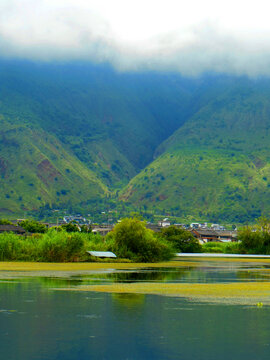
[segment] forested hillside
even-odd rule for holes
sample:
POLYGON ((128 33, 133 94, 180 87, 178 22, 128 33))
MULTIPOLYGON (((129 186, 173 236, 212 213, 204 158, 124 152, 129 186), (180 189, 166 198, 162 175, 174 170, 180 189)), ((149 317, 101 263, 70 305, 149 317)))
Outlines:
POLYGON ((270 127, 270 85, 268 81, 254 81, 243 79, 239 79, 229 85, 225 83, 223 89, 213 97, 206 91, 199 101, 203 101, 203 96, 208 99, 193 116, 168 139, 159 146, 156 153, 157 159, 132 180, 122 194, 122 198, 136 204, 142 205, 146 208, 166 209, 170 208, 172 213, 184 218, 191 214, 200 219, 209 219, 213 221, 247 221, 270 212, 270 143, 269 139, 270 127))
POLYGON ((255 218, 270 211, 270 146, 269 138, 270 118, 270 80, 241 78, 209 75, 195 79, 186 79, 174 73, 119 73, 108 66, 82 63, 40 63, 1 60, 0 65, 0 214, 16 215, 46 207, 90 210, 96 202, 122 203, 129 208, 172 214, 184 219, 193 218, 216 221, 220 220, 242 222, 255 218))
POLYGON ((15 213, 36 209, 46 205, 58 207, 77 205, 100 200, 105 193, 107 197, 125 184, 151 161, 157 146, 177 129, 185 120, 191 95, 195 82, 188 82, 172 75, 148 74, 120 74, 106 66, 83 64, 44 64, 27 62, 2 60, 0 64, 0 137, 1 141, 0 154, 1 190, 0 199, 2 212, 15 213))

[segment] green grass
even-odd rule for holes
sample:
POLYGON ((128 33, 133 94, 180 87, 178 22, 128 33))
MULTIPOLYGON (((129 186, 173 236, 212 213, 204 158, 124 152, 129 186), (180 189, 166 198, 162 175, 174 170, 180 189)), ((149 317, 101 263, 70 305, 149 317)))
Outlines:
POLYGON ((230 242, 226 243, 218 242, 209 242, 202 245, 202 251, 205 253, 214 253, 233 254, 241 254, 241 250, 238 242, 230 242))
POLYGON ((46 234, 35 234, 31 236, 24 237, 9 233, 0 234, 0 261, 29 261, 52 262, 61 262, 84 261, 89 260, 89 255, 85 253, 88 250, 93 250, 106 251, 111 244, 108 242, 104 242, 103 238, 98 235, 83 233, 67 233, 64 231, 49 230, 46 234))

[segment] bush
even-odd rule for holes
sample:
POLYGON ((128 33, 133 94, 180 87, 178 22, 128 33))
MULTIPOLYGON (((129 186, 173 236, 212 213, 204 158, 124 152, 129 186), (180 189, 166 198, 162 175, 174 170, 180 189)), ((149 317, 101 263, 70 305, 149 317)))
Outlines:
POLYGON ((202 252, 202 248, 197 239, 188 231, 177 227, 172 225, 161 230, 160 236, 167 240, 167 241, 171 243, 177 252, 189 253, 202 252))
POLYGON ((0 219, 0 225, 12 225, 12 222, 6 219, 0 219))
POLYGON ((61 229, 65 230, 67 232, 80 232, 80 230, 78 224, 74 222, 69 222, 71 223, 61 225, 60 228, 61 229))
POLYGON ((136 218, 126 218, 121 221, 121 223, 117 224, 112 232, 108 234, 106 239, 110 240, 112 249, 117 255, 118 257, 130 259, 139 262, 150 262, 166 260, 173 256, 173 248, 165 241, 156 237, 153 231, 146 229, 146 224, 138 219, 136 218))
POLYGON ((241 242, 241 248, 243 252, 253 254, 270 254, 270 231, 269 227, 270 223, 263 224, 259 221, 258 225, 254 228, 250 227, 245 228, 240 231, 238 237, 241 242))
POLYGON ((216 253, 233 254, 237 254, 241 253, 240 244, 237 242, 225 242, 227 243, 219 242, 209 242, 205 244, 202 247, 203 252, 210 253, 216 253))
POLYGON ((0 234, 0 261, 7 260, 32 260, 37 258, 37 252, 38 250, 33 240, 31 239, 25 240, 25 238, 19 236, 12 233, 7 233, 3 234, 0 234))
POLYGON ((43 224, 35 220, 24 220, 19 223, 20 226, 24 228, 27 232, 34 233, 44 233, 47 231, 47 227, 43 224))
POLYGON ((51 229, 45 234, 35 234, 30 236, 24 237, 11 233, 0 234, 0 260, 17 260, 36 261, 57 262, 80 261, 88 260, 89 258, 86 252, 88 250, 106 251, 110 245, 110 242, 105 244, 101 236, 87 233, 68 233, 63 230, 59 232, 55 229, 51 229))
POLYGON ((40 260, 44 261, 53 262, 65 262, 77 260, 80 256, 84 255, 86 249, 86 245, 85 241, 81 235, 77 233, 68 234, 64 232, 50 231, 40 240, 39 248, 40 254, 40 260))

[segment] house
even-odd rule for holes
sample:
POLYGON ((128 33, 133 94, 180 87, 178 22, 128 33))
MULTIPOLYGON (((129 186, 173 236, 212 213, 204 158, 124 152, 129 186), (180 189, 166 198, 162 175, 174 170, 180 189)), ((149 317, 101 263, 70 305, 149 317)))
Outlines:
POLYGON ((151 230, 155 232, 160 232, 162 228, 162 227, 156 224, 147 223, 146 228, 151 230))
POLYGON ((158 226, 163 227, 167 227, 171 225, 171 224, 168 218, 164 218, 163 220, 158 222, 158 226))
POLYGON ((216 234, 217 233, 219 240, 219 241, 224 242, 237 241, 237 231, 221 230, 215 230, 216 234))
POLYGON ((12 232, 16 234, 23 235, 26 233, 25 228, 24 230, 21 226, 9 225, 0 225, 0 233, 8 232, 12 232))
POLYGON ((191 223, 190 226, 191 229, 199 229, 200 225, 199 223, 191 223))
POLYGON ((113 230, 113 226, 111 225, 103 226, 105 225, 93 225, 92 228, 92 233, 97 234, 97 233, 101 235, 102 236, 106 236, 109 232, 113 230))
POLYGON ((237 239, 237 233, 236 231, 222 230, 214 230, 209 228, 207 229, 192 229, 191 231, 192 233, 196 238, 205 242, 215 241, 216 242, 225 242, 236 241, 237 239))
POLYGON ((192 229, 191 232, 197 239, 202 240, 206 242, 213 241, 219 241, 219 236, 215 230, 209 229, 192 229))
POLYGON ((225 230, 225 227, 219 224, 212 224, 211 227, 211 229, 221 231, 221 230, 225 230))

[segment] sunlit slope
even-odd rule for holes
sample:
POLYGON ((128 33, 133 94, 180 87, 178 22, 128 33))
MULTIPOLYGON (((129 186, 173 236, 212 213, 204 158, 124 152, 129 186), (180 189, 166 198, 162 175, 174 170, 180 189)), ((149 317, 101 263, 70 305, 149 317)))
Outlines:
POLYGON ((211 220, 244 221, 257 217, 261 214, 269 214, 270 208, 270 142, 269 138, 270 124, 270 118, 269 87, 259 86, 251 82, 245 87, 237 86, 221 95, 204 106, 168 139, 159 148, 156 153, 157 159, 132 180, 122 193, 122 199, 137 205, 173 213, 182 217, 186 217, 211 220))
POLYGON ((0 131, 0 202, 1 206, 0 210, 0 214, 23 214, 24 211, 36 209, 47 204, 59 207, 75 206, 84 201, 102 198, 108 191, 106 186, 98 179, 96 175, 83 164, 67 152, 61 143, 53 136, 38 128, 12 124, 1 116, 0 131))

